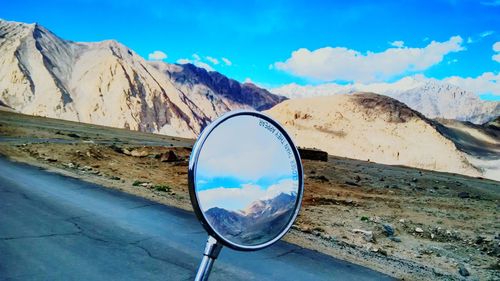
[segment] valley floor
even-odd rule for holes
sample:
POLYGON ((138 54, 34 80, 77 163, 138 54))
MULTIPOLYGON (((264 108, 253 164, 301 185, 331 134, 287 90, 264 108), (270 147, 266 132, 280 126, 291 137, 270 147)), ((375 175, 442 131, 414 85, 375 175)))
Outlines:
MULTIPOLYGON (((387 165, 329 156, 328 162, 303 160, 305 176, 305 194, 300 216, 290 232, 284 237, 287 241, 378 270, 404 280, 428 280, 432 279, 459 280, 469 273, 469 280, 500 280, 500 183, 495 181, 458 175, 387 165)), ((138 195, 169 205, 191 210, 187 184, 187 164, 193 140, 141 133, 124 130, 29 116, 0 111, 0 153, 13 159, 138 195)))

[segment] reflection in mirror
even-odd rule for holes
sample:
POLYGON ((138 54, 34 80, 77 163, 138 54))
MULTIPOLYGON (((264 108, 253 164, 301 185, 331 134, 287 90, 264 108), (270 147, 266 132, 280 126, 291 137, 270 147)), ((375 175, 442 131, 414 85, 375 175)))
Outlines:
POLYGON ((261 118, 251 115, 236 115, 219 124, 216 128, 212 130, 201 147, 195 172, 195 190, 200 208, 209 224, 220 236, 237 245, 250 246, 261 245, 272 240, 282 233, 293 218, 297 206, 299 188, 298 165, 292 146, 279 130, 271 123, 261 118))

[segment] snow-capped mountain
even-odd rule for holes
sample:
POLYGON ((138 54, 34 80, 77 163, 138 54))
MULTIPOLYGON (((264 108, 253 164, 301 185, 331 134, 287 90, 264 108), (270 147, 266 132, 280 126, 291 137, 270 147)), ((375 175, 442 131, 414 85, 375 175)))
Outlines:
POLYGON ((476 94, 446 82, 419 76, 407 77, 393 83, 352 84, 342 85, 332 83, 314 86, 302 86, 295 84, 290 84, 279 88, 271 89, 273 93, 291 98, 300 98, 332 95, 337 94, 346 94, 358 92, 372 92, 385 95, 397 99, 406 104, 411 108, 420 112, 429 118, 441 118, 454 119, 481 124, 500 114, 500 102, 484 101, 479 98, 476 94))
POLYGON ((467 121, 478 124, 484 123, 499 115, 500 115, 500 102, 483 101, 475 94, 469 91, 466 91, 457 86, 442 82, 432 81, 428 81, 419 86, 405 91, 393 93, 387 93, 387 95, 399 100, 409 106, 413 109, 422 113, 429 118, 439 118, 454 119, 462 121, 467 121))
POLYGON ((273 198, 265 200, 259 200, 254 202, 245 208, 242 212, 245 216, 252 217, 272 217, 276 215, 287 211, 292 208, 295 201, 296 195, 295 193, 290 194, 288 193, 280 193, 279 195, 273 198))
POLYGON ((27 24, 0 20, 0 102, 21 113, 43 116, 156 133, 187 137, 195 137, 211 120, 229 110, 244 108, 267 109, 285 99, 250 84, 241 84, 216 72, 209 72, 191 65, 174 65, 161 62, 153 62, 147 61, 125 46, 113 40, 93 43, 81 43, 64 40, 38 24, 27 24))
POLYGON ((291 98, 304 98, 322 96, 327 96, 337 94, 346 94, 358 92, 372 92, 387 95, 391 95, 403 92, 423 86, 427 80, 425 77, 417 76, 405 77, 393 83, 385 83, 385 82, 365 84, 359 83, 347 84, 343 85, 334 83, 330 83, 315 85, 307 85, 303 86, 293 83, 277 88, 271 89, 271 92, 291 98))
POLYGON ((207 219, 211 224, 219 233, 233 241, 243 244, 257 244, 268 241, 280 233, 283 228, 289 220, 291 215, 294 210, 294 206, 296 199, 296 193, 280 193, 274 198, 263 200, 258 200, 250 204, 245 209, 238 212, 216 207, 207 210, 206 215, 207 219))

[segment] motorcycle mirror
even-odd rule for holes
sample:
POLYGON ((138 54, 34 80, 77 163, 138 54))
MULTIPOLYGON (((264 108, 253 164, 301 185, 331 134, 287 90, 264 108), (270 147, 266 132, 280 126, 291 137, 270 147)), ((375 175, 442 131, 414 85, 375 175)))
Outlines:
POLYGON ((303 172, 299 153, 291 139, 282 126, 266 115, 253 111, 235 111, 223 115, 205 128, 195 143, 190 159, 188 176, 190 197, 195 213, 209 236, 203 258, 195 280, 207 280, 214 261, 223 246, 242 251, 250 251, 262 249, 271 245, 285 235, 297 217, 301 203, 303 191, 303 172))

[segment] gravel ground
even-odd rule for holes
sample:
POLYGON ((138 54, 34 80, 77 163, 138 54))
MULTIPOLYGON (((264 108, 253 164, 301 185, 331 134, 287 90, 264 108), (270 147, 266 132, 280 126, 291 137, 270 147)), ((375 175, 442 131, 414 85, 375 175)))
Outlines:
MULTIPOLYGON (((495 181, 397 166, 391 166, 330 156, 327 162, 303 160, 305 176, 305 194, 300 216, 290 232, 284 237, 287 241, 378 270, 404 280, 463 280, 500 280, 500 203, 500 183, 495 181)), ((191 210, 187 186, 187 164, 193 140, 182 139, 64 121, 0 112, 0 153, 13 159, 138 195, 169 205, 191 210)))

